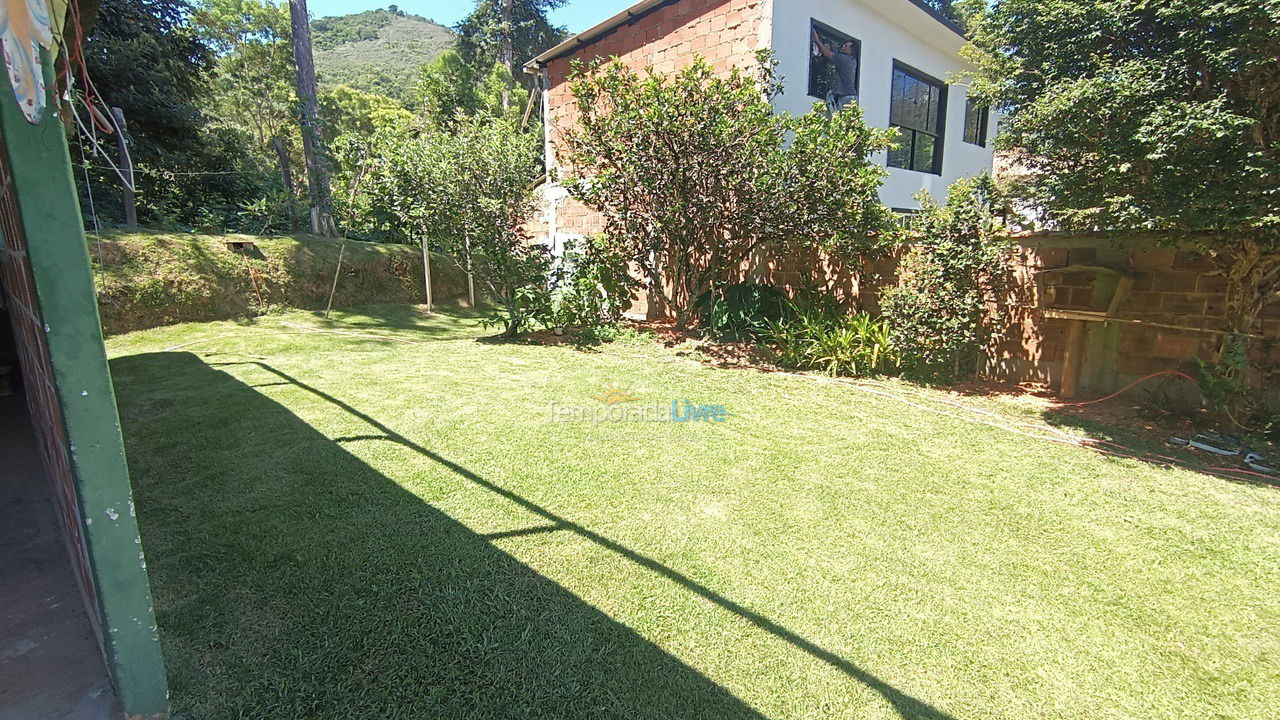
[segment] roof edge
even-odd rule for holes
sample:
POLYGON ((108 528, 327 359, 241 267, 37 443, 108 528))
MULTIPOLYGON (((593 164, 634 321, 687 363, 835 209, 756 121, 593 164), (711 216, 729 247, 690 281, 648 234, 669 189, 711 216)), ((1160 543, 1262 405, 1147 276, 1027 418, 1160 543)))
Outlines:
MULTIPOLYGON (((537 69, 553 61, 564 57, 579 48, 592 44, 622 26, 639 20, 664 6, 676 3, 681 0, 643 0, 587 30, 573 36, 528 61, 522 68, 528 74, 535 74, 537 69)), ((906 0, 912 5, 922 10, 945 27, 963 38, 967 39, 965 32, 958 24, 922 0, 906 0)))

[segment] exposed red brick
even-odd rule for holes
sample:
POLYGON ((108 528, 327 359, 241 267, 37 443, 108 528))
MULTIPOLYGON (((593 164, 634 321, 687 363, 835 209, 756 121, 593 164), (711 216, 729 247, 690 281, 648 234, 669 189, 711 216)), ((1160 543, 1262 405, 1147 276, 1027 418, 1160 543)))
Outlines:
POLYGON ((1168 271, 1157 273, 1154 278, 1154 288, 1159 291, 1166 292, 1181 292, 1190 293, 1195 292, 1199 275, 1195 272, 1189 271, 1168 271))
POLYGON ((1209 259, 1197 252, 1189 250, 1180 250, 1175 253, 1175 257, 1173 265, 1173 269, 1180 270, 1190 270, 1200 272, 1208 272, 1216 269, 1216 265, 1209 259))
POLYGON ((1136 270, 1167 270, 1173 268, 1175 250, 1171 248, 1145 248, 1134 251, 1131 257, 1131 263, 1136 270))
POLYGON ((1171 331, 1159 333, 1156 338, 1152 353, 1157 358, 1187 360, 1196 356, 1200 349, 1200 339, 1193 334, 1186 332, 1171 331))

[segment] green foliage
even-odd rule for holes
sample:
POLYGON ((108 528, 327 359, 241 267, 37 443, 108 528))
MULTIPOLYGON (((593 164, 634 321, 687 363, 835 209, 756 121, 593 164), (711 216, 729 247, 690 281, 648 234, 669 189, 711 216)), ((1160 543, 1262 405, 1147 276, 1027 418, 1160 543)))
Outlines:
POLYGON ((1006 200, 988 174, 957 182, 949 189, 947 202, 940 206, 923 193, 920 197, 921 212, 912 219, 915 242, 905 252, 899 264, 899 284, 884 291, 881 298, 882 315, 891 324, 893 344, 909 373, 927 379, 953 379, 962 373, 975 371, 980 353, 999 318, 996 312, 1008 269, 1012 240, 1003 220, 1006 200))
POLYGON ((322 88, 319 97, 321 122, 331 137, 350 135, 370 137, 383 130, 389 130, 409 125, 413 120, 413 115, 400 103, 390 98, 340 85, 322 88))
POLYGON ((629 273, 626 258, 602 238, 596 237, 567 245, 554 279, 549 316, 541 320, 544 325, 551 327, 592 329, 592 336, 604 336, 608 332, 595 330, 616 323, 633 300, 636 283, 629 273))
POLYGON ((1159 231, 1172 242, 1191 236, 1217 263, 1229 281, 1224 309, 1226 330, 1250 332, 1258 314, 1280 289, 1280 154, 1280 103, 1275 102, 1280 75, 1280 0, 1225 2, 1218 0, 999 0, 977 25, 973 57, 982 68, 973 90, 995 102, 1006 113, 1000 142, 1028 173, 1029 195, 1055 221, 1069 229, 1159 231))
POLYGON ((753 253, 767 247, 777 252, 798 245, 848 254, 882 246, 892 225, 891 214, 877 199, 885 171, 868 157, 889 146, 894 134, 866 126, 857 107, 831 117, 816 111, 800 118, 775 114, 769 99, 779 91, 769 60, 762 56, 759 74, 737 70, 720 76, 701 58, 676 74, 637 73, 616 62, 576 66, 571 86, 579 111, 579 125, 565 132, 567 186, 572 194, 606 218, 606 237, 644 274, 655 297, 660 296, 682 325, 688 321, 696 297, 715 282, 725 280, 753 253))
MULTIPOLYGON (((494 64, 487 74, 481 73, 464 61, 455 50, 449 50, 421 68, 413 103, 419 110, 419 114, 428 122, 441 127, 451 128, 460 116, 473 116, 483 114, 494 116, 502 115, 502 93, 510 78, 508 71, 499 64, 494 64)), ((520 116, 522 109, 513 105, 506 113, 513 119, 520 116)))
POLYGON ((894 372, 899 364, 888 323, 864 313, 847 314, 829 298, 820 297, 809 301, 790 302, 782 319, 768 322, 767 337, 775 349, 777 362, 786 367, 809 370, 819 370, 836 376, 857 376, 880 375, 894 372))
MULTIPOLYGON (((203 108, 215 58, 189 24, 190 5, 180 0, 105 0, 85 44, 85 60, 103 103, 123 108, 127 123, 131 155, 137 171, 135 179, 140 222, 190 226, 210 212, 232 219, 247 188, 256 188, 258 167, 241 165, 236 159, 249 151, 247 138, 237 133, 217 130, 203 108)), ((89 156, 89 187, 84 188, 86 217, 90 191, 99 220, 106 224, 121 221, 121 181, 112 171, 104 169, 108 159, 89 156)), ((103 137, 105 147, 112 148, 115 140, 103 137)), ((107 153, 111 162, 116 162, 113 149, 107 153)))
POLYGON ((505 66, 503 55, 503 37, 509 34, 512 48, 511 64, 507 68, 513 80, 521 82, 526 89, 532 87, 533 78, 520 72, 519 67, 537 55, 563 41, 568 36, 565 29, 551 24, 547 17, 548 11, 564 6, 568 0, 512 0, 509 27, 504 21, 502 15, 503 0, 478 0, 472 13, 457 25, 457 49, 463 60, 482 73, 496 64, 505 66))
POLYGON ((420 16, 389 10, 372 10, 351 15, 315 19, 312 23, 314 55, 320 82, 324 85, 345 85, 370 93, 387 96, 407 105, 412 99, 420 67, 447 51, 454 45, 454 35, 450 30, 420 16))
POLYGON ((551 262, 546 246, 530 243, 522 227, 533 211, 532 182, 536 178, 540 146, 536 137, 518 132, 511 123, 495 117, 460 118, 453 133, 431 126, 416 134, 399 128, 382 130, 366 141, 353 139, 338 148, 357 168, 352 176, 340 182, 336 195, 351 197, 350 216, 356 229, 394 241, 424 243, 447 251, 470 269, 500 308, 506 335, 515 335, 533 317, 545 316, 550 300, 547 288, 551 262))
POLYGON ((1280 74, 1280 2, 1227 3, 1214 0, 1177 0, 1158 4, 1128 0, 1000 0, 976 34, 977 58, 983 62, 983 90, 1006 110, 1003 146, 1019 150, 1019 158, 1034 176, 1038 199, 1069 227, 1275 232, 1280 224, 1280 197, 1269 190, 1280 183, 1280 108, 1274 103, 1275 83, 1280 74))
POLYGON ((696 307, 701 325, 715 335, 737 340, 758 338, 767 334, 771 324, 780 321, 788 309, 788 298, 784 293, 772 286, 755 283, 717 283, 714 287, 704 292, 697 298, 696 307))

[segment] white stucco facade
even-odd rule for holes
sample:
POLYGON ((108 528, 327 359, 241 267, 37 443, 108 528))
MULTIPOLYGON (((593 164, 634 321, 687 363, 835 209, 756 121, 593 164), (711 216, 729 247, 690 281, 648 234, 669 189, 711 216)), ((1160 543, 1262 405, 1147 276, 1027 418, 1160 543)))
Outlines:
MULTIPOLYGON (((985 147, 964 142, 966 87, 948 82, 970 67, 959 53, 966 41, 958 34, 909 0, 773 0, 767 27, 768 44, 777 59, 785 90, 774 102, 777 110, 802 115, 821 100, 807 95, 811 44, 811 22, 816 20, 861 42, 859 69, 859 102, 868 125, 889 128, 891 85, 895 60, 947 84, 940 175, 892 167, 881 191, 882 202, 893 208, 913 209, 919 206, 914 197, 922 188, 941 201, 949 184, 960 178, 973 176, 992 168, 996 117, 988 117, 989 137, 985 147)), ((876 154, 875 161, 886 166, 886 153, 876 154)))

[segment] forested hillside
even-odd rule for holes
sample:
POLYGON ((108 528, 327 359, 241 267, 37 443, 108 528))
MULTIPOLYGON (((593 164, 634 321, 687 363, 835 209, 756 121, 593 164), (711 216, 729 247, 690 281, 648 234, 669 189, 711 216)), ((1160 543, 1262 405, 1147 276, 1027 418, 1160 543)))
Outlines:
POLYGON ((416 82, 420 67, 430 62, 454 45, 454 34, 449 29, 423 17, 405 13, 392 6, 388 9, 372 10, 352 15, 315 19, 312 24, 315 59, 321 82, 327 85, 347 85, 364 91, 384 95, 403 101, 407 99, 416 82))

